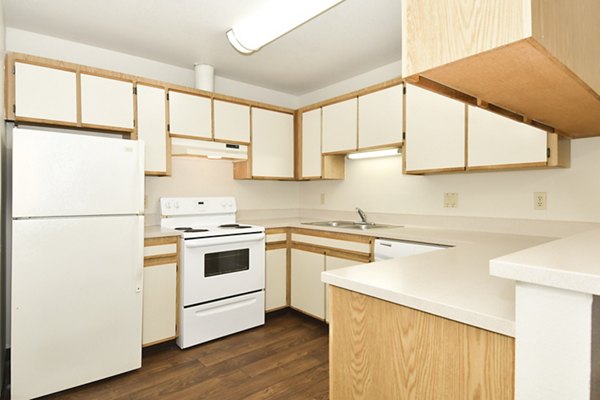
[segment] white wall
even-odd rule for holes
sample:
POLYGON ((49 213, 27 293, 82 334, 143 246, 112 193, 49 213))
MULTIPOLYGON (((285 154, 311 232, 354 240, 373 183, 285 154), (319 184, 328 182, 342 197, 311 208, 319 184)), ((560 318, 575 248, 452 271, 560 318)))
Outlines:
MULTIPOLYGON (((194 76, 193 65, 188 69, 114 51, 84 44, 12 28, 6 28, 6 47, 7 51, 24 53, 76 63, 130 74, 154 79, 176 84, 194 87, 194 76)), ((297 108, 297 97, 288 94, 224 78, 218 76, 218 70, 215 70, 215 91, 223 94, 240 97, 291 108, 297 108)))
POLYGON ((342 181, 316 181, 303 184, 300 191, 300 203, 303 208, 341 210, 353 210, 357 206, 368 212, 373 211, 388 213, 467 216, 573 221, 600 222, 600 180, 597 175, 600 170, 600 138, 578 139, 572 142, 572 166, 567 169, 535 170, 524 171, 464 173, 424 176, 402 175, 401 157, 358 160, 346 160, 346 179, 342 181), (533 192, 547 192, 547 210, 540 211, 533 210, 533 192), (443 192, 458 192, 458 208, 443 208, 443 192), (325 193, 325 205, 320 205, 320 193, 325 193))
POLYGON ((304 94, 298 97, 298 108, 302 107, 354 91, 392 79, 396 78, 401 76, 401 60, 388 64, 362 74, 356 76, 333 84, 315 91, 304 94))
POLYGON ((201 158, 188 158, 174 157, 172 161, 172 177, 146 177, 146 220, 147 225, 159 223, 159 197, 197 196, 235 196, 239 210, 299 209, 298 197, 299 183, 291 181, 259 181, 233 180, 233 167, 231 161, 223 160, 209 160, 201 158))

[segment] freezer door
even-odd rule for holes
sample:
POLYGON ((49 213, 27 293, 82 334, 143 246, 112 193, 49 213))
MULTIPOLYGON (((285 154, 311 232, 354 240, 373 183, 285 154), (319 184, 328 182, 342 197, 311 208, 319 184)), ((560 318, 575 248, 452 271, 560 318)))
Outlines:
POLYGON ((11 338, 11 390, 13 399, 29 399, 66 389, 141 367, 142 294, 143 258, 143 216, 116 216, 110 217, 63 218, 17 220, 13 224, 12 267, 11 338))
POLYGON ((14 128, 12 136, 13 143, 12 158, 12 218, 47 216, 137 214, 143 213, 143 187, 144 179, 142 142, 74 133, 14 128))

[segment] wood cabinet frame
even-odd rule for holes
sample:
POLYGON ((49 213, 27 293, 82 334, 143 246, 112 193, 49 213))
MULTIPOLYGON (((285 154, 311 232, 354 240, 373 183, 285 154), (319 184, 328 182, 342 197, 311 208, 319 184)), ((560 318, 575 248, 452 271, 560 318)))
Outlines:
MULTIPOLYGON (((266 243, 266 251, 287 248, 286 257, 286 274, 287 278, 286 287, 286 307, 291 307, 291 250, 295 249, 333 257, 346 259, 354 261, 358 263, 368 263, 374 261, 374 243, 375 237, 369 236, 309 229, 301 228, 284 228, 268 228, 264 231, 266 235, 275 234, 286 234, 286 239, 272 242, 266 243), (292 234, 296 234, 361 243, 370 245, 368 253, 306 243, 299 241, 292 241, 292 234)), ((303 313, 303 310, 296 310, 303 313)), ((271 309, 269 312, 276 311, 271 309)))

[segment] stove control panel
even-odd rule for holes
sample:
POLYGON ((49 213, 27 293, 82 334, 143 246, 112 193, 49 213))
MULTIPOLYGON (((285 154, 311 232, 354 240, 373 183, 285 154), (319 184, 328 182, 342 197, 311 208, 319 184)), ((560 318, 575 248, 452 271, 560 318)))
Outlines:
POLYGON ((232 197, 182 197, 178 198, 160 198, 161 213, 163 216, 182 215, 217 214, 226 214, 235 213, 237 210, 235 199, 232 197))

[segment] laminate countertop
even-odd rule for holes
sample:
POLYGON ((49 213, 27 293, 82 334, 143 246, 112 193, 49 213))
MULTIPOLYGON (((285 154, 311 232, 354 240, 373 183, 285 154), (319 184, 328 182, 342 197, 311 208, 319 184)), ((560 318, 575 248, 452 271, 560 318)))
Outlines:
POLYGON ((443 250, 395 259, 347 267, 321 273, 323 282, 353 291, 509 336, 515 337, 515 281, 490 275, 489 260, 556 240, 551 237, 529 236, 406 226, 360 231, 349 229, 322 227, 302 224, 310 220, 292 218, 275 220, 248 219, 241 222, 264 226, 268 228, 288 227, 330 231, 330 232, 351 233, 379 238, 402 240, 453 246, 443 250))
POLYGON ((162 237, 181 236, 181 232, 176 230, 161 227, 160 225, 152 225, 150 226, 145 226, 144 233, 144 238, 157 238, 162 237))
POLYGON ((561 289, 596 295, 600 295, 600 230, 592 230, 530 248, 491 260, 490 265, 490 271, 492 275, 513 280, 561 289))

